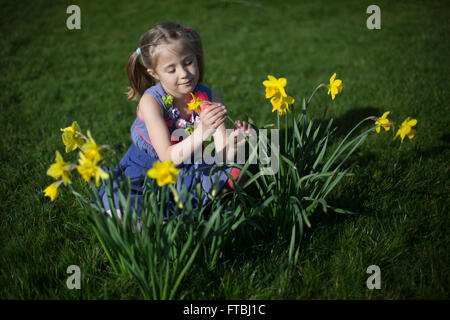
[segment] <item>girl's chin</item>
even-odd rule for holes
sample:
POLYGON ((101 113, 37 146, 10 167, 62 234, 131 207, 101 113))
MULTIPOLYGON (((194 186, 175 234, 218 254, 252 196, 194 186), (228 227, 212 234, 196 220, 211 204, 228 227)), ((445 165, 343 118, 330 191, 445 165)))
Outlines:
POLYGON ((188 94, 192 92, 195 88, 196 87, 191 84, 187 85, 183 85, 179 86, 179 90, 178 91, 182 94, 188 94))

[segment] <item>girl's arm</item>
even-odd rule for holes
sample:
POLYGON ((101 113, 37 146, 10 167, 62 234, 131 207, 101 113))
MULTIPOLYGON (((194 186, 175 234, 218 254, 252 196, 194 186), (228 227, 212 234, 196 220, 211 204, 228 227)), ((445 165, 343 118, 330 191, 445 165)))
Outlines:
POLYGON ((220 105, 214 104, 205 110, 202 114, 200 124, 193 133, 179 143, 171 145, 170 134, 164 119, 164 114, 162 109, 152 95, 148 94, 144 94, 141 99, 140 104, 141 113, 154 148, 159 157, 160 161, 172 160, 177 165, 184 163, 191 159, 191 155, 195 152, 200 151, 202 147, 203 141, 209 139, 214 132, 224 120, 226 112, 220 105))

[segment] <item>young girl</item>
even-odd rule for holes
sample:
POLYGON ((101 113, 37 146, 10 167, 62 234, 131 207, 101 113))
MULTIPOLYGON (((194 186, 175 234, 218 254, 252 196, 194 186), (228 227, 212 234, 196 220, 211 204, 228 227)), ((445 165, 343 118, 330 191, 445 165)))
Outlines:
MULTIPOLYGON (((139 100, 136 119, 131 127, 132 144, 115 170, 130 178, 133 190, 131 204, 138 198, 138 213, 142 204, 143 181, 148 170, 152 168, 155 161, 171 160, 181 171, 178 175, 178 181, 175 187, 179 191, 183 183, 189 191, 199 180, 206 192, 211 194, 215 185, 230 192, 234 190, 234 185, 224 171, 228 172, 236 181, 241 173, 239 169, 229 167, 215 168, 211 175, 213 179, 211 184, 210 173, 213 164, 193 163, 192 156, 203 150, 203 142, 213 137, 216 152, 223 160, 230 161, 226 156, 226 149, 230 140, 233 144, 240 128, 248 136, 250 126, 245 122, 236 121, 235 129, 230 137, 226 137, 226 127, 225 123, 227 110, 216 92, 201 84, 204 76, 204 64, 201 39, 199 35, 194 29, 172 22, 159 23, 140 37, 140 46, 129 55, 126 66, 130 86, 127 96, 129 100, 139 100), (188 103, 193 101, 192 94, 199 95, 209 102, 200 114, 189 110, 188 103), (178 129, 184 130, 193 124, 195 128, 191 134, 180 141, 171 134, 178 129)), ((101 190, 102 199, 106 210, 110 214, 107 195, 101 190)), ((116 208, 120 208, 117 193, 114 198, 116 208)), ((204 205, 209 199, 205 196, 201 201, 204 205)), ((245 182, 246 176, 239 181, 245 182)))

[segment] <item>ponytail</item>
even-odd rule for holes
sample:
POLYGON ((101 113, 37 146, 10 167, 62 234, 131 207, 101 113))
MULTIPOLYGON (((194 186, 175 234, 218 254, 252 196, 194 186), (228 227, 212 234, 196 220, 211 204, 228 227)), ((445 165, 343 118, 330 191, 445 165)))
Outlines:
POLYGON ((128 91, 126 94, 128 100, 136 100, 140 98, 147 89, 155 84, 155 80, 148 74, 146 68, 141 64, 139 60, 139 56, 135 50, 129 56, 126 63, 126 70, 130 84, 128 91))

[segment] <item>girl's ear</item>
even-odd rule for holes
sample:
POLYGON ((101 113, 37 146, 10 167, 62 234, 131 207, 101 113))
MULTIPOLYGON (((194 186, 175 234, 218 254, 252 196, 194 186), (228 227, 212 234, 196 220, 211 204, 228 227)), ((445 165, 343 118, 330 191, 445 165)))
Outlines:
POLYGON ((155 71, 152 69, 148 68, 147 71, 154 79, 159 80, 159 78, 155 71))

